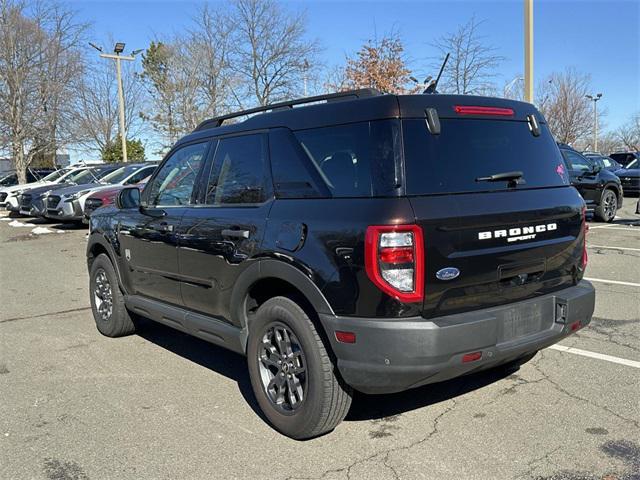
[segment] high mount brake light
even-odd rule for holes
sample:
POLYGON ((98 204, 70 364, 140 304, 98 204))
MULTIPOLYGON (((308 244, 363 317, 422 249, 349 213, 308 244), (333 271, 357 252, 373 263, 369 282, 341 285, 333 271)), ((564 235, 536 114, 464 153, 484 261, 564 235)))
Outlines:
POLYGON ((581 268, 584 273, 586 269, 588 261, 587 246, 587 238, 588 226, 586 220, 586 206, 583 206, 581 212, 582 220, 583 242, 583 247, 581 263, 581 268))
POLYGON ((510 108, 495 107, 475 106, 467 106, 456 105, 454 108, 455 112, 461 115, 480 115, 503 116, 514 116, 514 110, 510 108))
POLYGON ((391 225, 389 226, 369 226, 366 231, 365 242, 365 266, 368 277, 380 290, 404 303, 422 302, 424 291, 424 271, 425 265, 423 235, 421 227, 414 225, 391 225))

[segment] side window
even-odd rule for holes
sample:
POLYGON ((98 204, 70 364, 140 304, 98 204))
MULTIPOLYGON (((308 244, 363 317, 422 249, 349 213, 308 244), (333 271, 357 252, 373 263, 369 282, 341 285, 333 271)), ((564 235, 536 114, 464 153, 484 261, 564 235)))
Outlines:
POLYGON ((132 185, 138 183, 142 180, 147 177, 153 173, 156 167, 145 167, 141 168, 133 175, 127 180, 126 185, 132 185))
POLYGON ((574 152, 566 150, 562 150, 562 154, 567 162, 570 169, 577 171, 586 171, 591 170, 592 167, 588 160, 582 156, 574 152))
POLYGON ((183 147, 176 150, 162 166, 148 189, 147 203, 153 206, 176 206, 189 204, 196 179, 201 166, 205 158, 208 142, 204 142, 183 147))
MULTIPOLYGON (((276 197, 281 198, 315 198, 322 197, 322 178, 318 175, 313 176, 313 170, 309 170, 308 160, 290 131, 283 128, 270 131, 269 141, 271 165, 276 197)), ((325 196, 330 196, 328 191, 325 196)))
POLYGON ((268 192, 267 183, 268 178, 267 169, 267 151, 266 134, 250 134, 236 137, 223 138, 219 141, 205 193, 205 204, 212 205, 237 204, 251 204, 260 203, 266 200, 268 192))
POLYGON ((399 122, 395 120, 378 120, 380 121, 353 123, 353 124, 294 131, 295 137, 325 182, 333 197, 369 197, 394 195, 398 186, 401 147, 399 122))

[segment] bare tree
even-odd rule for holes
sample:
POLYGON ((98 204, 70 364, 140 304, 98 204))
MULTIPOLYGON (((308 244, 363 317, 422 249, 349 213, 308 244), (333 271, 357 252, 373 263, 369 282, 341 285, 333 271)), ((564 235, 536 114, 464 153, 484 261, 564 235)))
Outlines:
POLYGON ((416 90, 416 86, 410 83, 410 74, 404 55, 404 46, 398 34, 392 33, 380 39, 368 40, 354 56, 348 57, 344 71, 344 76, 341 80, 341 85, 334 85, 339 90, 354 88, 374 88, 384 92, 397 94, 408 93, 416 90))
POLYGON ((432 66, 439 68, 442 61, 448 52, 450 57, 439 84, 439 90, 447 93, 466 94, 486 94, 495 90, 492 79, 496 76, 495 72, 504 58, 498 54, 496 48, 486 43, 486 37, 482 36, 479 31, 484 21, 477 21, 474 15, 466 24, 462 25, 454 32, 446 34, 432 44, 442 54, 432 66))
POLYGON ((192 27, 185 33, 153 42, 143 56, 143 72, 142 77, 150 94, 151 101, 143 116, 164 139, 163 149, 172 144, 182 135, 192 130, 204 119, 225 113, 236 105, 233 88, 237 83, 237 75, 231 70, 230 61, 231 35, 233 24, 228 17, 228 12, 222 10, 212 11, 206 3, 194 17, 192 27))
POLYGON ((303 14, 288 14, 274 0, 236 0, 230 13, 232 22, 234 26, 232 48, 232 67, 247 88, 235 90, 237 99, 240 105, 250 102, 264 105, 294 96, 300 91, 301 81, 308 70, 308 65, 314 66, 318 50, 317 42, 306 40, 306 20, 303 14))
POLYGON ((202 103, 199 109, 198 118, 193 122, 197 124, 203 120, 202 116, 216 116, 230 110, 235 102, 233 98, 232 90, 238 86, 239 80, 231 69, 230 60, 231 40, 233 25, 227 12, 220 10, 213 12, 206 3, 198 12, 194 19, 194 27, 189 30, 185 49, 198 66, 195 74, 198 79, 198 94, 202 103))
MULTIPOLYGON (((75 95, 74 124, 76 128, 77 144, 86 148, 97 151, 101 154, 114 143, 119 132, 117 85, 113 62, 98 59, 92 62, 88 61, 85 68, 85 74, 76 80, 75 87, 75 95)), ((126 61, 122 67, 123 92, 125 99, 125 126, 128 137, 134 138, 141 134, 144 128, 140 115, 144 105, 145 93, 140 77, 136 74, 134 65, 126 61)))
POLYGON ((609 154, 613 152, 621 149, 624 145, 618 136, 617 132, 611 131, 600 136, 598 140, 598 145, 599 151, 605 154, 609 154))
POLYGON ((636 112, 633 116, 630 121, 625 124, 618 129, 615 134, 617 138, 624 146, 626 148, 633 151, 640 151, 640 112, 636 112))
MULTIPOLYGON (((569 144, 573 144, 577 142, 590 143, 589 135, 593 133, 593 110, 591 104, 585 97, 591 91, 590 76, 570 68, 560 73, 554 73, 538 87, 538 97, 536 102, 540 110, 546 118, 550 129, 558 141, 569 144)), ((601 109, 600 115, 604 115, 601 109)))
POLYGON ((26 182, 26 170, 35 159, 55 156, 56 149, 60 146, 73 142, 70 125, 71 117, 71 102, 68 90, 72 81, 81 71, 77 50, 85 26, 76 22, 72 12, 53 2, 46 3, 38 2, 28 4, 22 1, 0 0, 0 109, 4 112, 0 117, 0 127, 7 132, 4 136, 6 143, 5 148, 10 150, 20 182, 26 182))

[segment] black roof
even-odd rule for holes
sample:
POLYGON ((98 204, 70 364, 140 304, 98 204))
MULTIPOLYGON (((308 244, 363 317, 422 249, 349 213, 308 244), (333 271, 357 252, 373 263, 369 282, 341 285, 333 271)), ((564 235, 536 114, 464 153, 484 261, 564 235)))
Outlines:
MULTIPOLYGON (((500 98, 465 95, 424 94, 410 95, 400 95, 382 94, 375 90, 365 89, 279 103, 206 120, 199 125, 194 132, 182 138, 178 144, 203 138, 278 127, 285 127, 295 130, 374 120, 398 118, 425 118, 425 108, 436 108, 439 118, 461 118, 454 110, 455 105, 507 108, 514 110, 513 116, 496 118, 525 121, 528 115, 535 114, 539 121, 545 123, 544 118, 532 104, 500 98), (224 121, 252 114, 249 118, 237 123, 223 124, 224 121)), ((465 115, 465 118, 488 118, 484 115, 465 115)))

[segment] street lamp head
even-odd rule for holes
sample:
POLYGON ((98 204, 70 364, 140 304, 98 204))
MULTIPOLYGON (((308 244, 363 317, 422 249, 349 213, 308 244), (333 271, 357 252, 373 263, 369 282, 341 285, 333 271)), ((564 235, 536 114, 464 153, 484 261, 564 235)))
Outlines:
POLYGON ((135 56, 139 54, 145 50, 143 49, 136 49, 138 50, 134 50, 131 52, 131 56, 135 56))
POLYGON ((98 46, 95 44, 91 42, 88 42, 90 46, 99 51, 99 52, 103 52, 103 51, 102 47, 98 46))
POLYGON ((589 100, 593 100, 593 96, 591 95, 585 95, 585 98, 588 98, 589 100))
POLYGON ((123 52, 125 47, 125 43, 121 42, 118 42, 115 44, 114 51, 117 54, 119 54, 123 52))
POLYGON ((602 93, 598 93, 597 96, 598 99, 602 97, 602 93))

